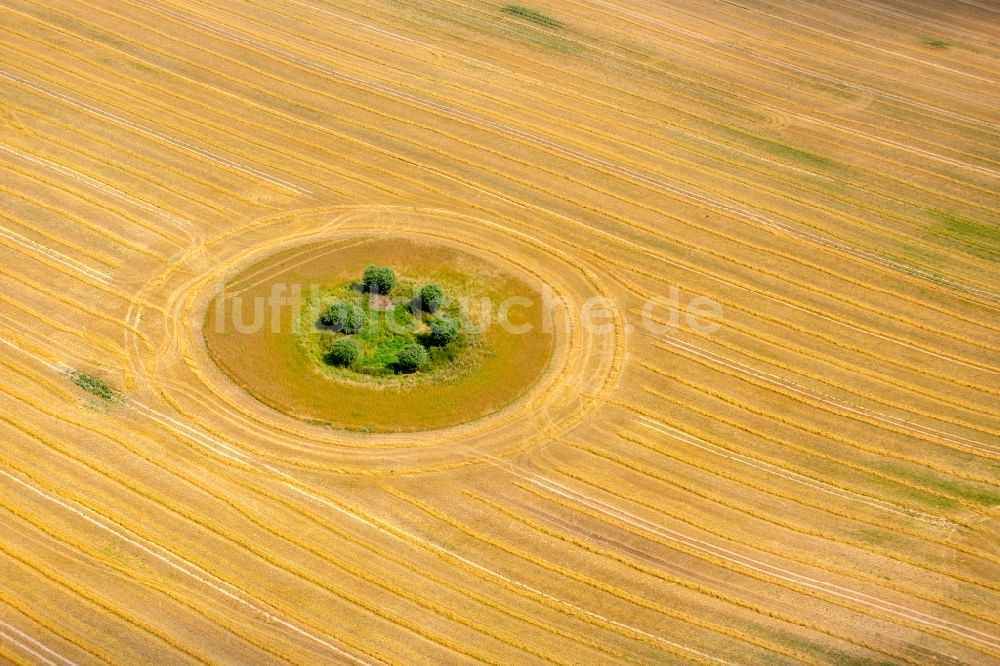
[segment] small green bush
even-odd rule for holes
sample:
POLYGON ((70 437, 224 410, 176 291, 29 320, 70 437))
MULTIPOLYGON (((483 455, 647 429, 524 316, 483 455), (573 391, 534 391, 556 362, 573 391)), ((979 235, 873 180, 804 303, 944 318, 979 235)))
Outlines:
POLYGON ((72 380, 75 385, 97 397, 107 403, 113 403, 118 401, 119 397, 118 393, 105 381, 97 377, 81 372, 75 372, 72 376, 72 380))
POLYGON ((562 27, 562 23, 557 20, 532 9, 517 5, 507 5, 501 9, 502 12, 513 15, 544 26, 552 28, 558 28, 562 27))
POLYGON ((426 349, 422 346, 416 343, 409 343, 401 348, 398 354, 397 361, 397 366, 401 373, 413 373, 425 366, 428 361, 428 355, 426 349))
POLYGON ((329 306, 320 317, 320 323, 337 331, 350 334, 358 332, 363 326, 365 322, 365 316, 363 311, 358 305, 342 301, 337 301, 329 306))
POLYGON ((331 364, 345 367, 350 365, 356 361, 360 354, 360 347, 355 339, 346 337, 337 339, 334 343, 328 355, 328 360, 331 364))
POLYGON ((455 340, 458 335, 459 329, 457 322, 449 317, 443 316, 435 319, 431 324, 431 331, 430 338, 432 343, 437 346, 444 346, 455 340))
POLYGON ((441 287, 436 284, 428 284, 421 289, 420 294, 420 299, 421 309, 427 312, 432 313, 436 312, 441 306, 445 299, 445 294, 441 287))
POLYGON ((384 295, 389 293, 395 286, 398 281, 394 272, 391 268, 370 265, 364 270, 363 279, 364 288, 367 292, 380 294, 384 295))

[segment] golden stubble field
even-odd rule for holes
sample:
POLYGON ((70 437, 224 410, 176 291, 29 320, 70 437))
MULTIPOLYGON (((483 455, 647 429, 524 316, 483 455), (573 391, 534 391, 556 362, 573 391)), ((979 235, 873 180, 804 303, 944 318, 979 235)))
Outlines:
POLYGON ((466 663, 994 663, 1000 659, 1000 427, 998 241, 1000 7, 985 0, 646 3, 633 0, 545 0, 517 9, 477 1, 171 0, 0 2, 0 660, 26 664, 466 663), (561 334, 543 376, 520 400, 495 415, 443 431, 369 436, 313 426, 269 410, 237 388, 210 361, 201 336, 202 313, 217 286, 246 262, 301 244, 334 240, 346 233, 418 235, 508 263, 561 296, 561 334), (722 309, 714 332, 654 326, 708 298, 722 309), (106 407, 72 384, 74 370, 102 377, 122 391, 123 401, 106 407), (585 306, 596 297, 614 305, 597 328, 586 325, 585 306))

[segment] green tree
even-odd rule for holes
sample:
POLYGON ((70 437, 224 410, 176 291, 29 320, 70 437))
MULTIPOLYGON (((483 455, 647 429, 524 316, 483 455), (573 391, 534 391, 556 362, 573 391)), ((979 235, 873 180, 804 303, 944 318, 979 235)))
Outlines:
POLYGON ((416 343, 410 343, 402 347, 398 354, 397 363, 399 370, 404 373, 411 373, 415 372, 424 366, 428 360, 428 355, 426 349, 422 346, 416 343))
POLYGON ((356 361, 360 354, 360 348, 355 338, 345 337, 336 340, 328 354, 328 359, 331 364, 347 367, 356 361))
POLYGON ((320 323, 337 331, 349 334, 357 333, 363 326, 365 322, 365 316, 363 311, 358 305, 342 301, 338 301, 331 304, 320 316, 320 323))
POLYGON ((420 292, 420 302, 421 308, 427 312, 432 313, 436 312, 441 306, 445 299, 445 294, 441 287, 432 283, 423 287, 420 292))
POLYGON ((431 330, 430 339, 433 344, 439 346, 445 346, 454 340, 458 336, 459 328, 457 323, 453 318, 442 316, 435 319, 431 324, 431 330))
POLYGON ((397 280, 395 273, 391 268, 373 265, 369 265, 364 271, 363 278, 364 287, 367 292, 381 294, 387 294, 395 287, 397 280))

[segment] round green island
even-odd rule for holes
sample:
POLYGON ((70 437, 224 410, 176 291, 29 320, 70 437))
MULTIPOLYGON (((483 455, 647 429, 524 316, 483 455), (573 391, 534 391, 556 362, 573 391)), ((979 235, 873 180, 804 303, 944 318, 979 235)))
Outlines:
POLYGON ((542 287, 477 255, 413 238, 354 238, 290 248, 250 265, 231 278, 205 311, 204 338, 211 357, 226 374, 259 401, 290 416, 333 427, 374 432, 390 432, 435 429, 470 421, 497 411, 524 393, 544 372, 553 348, 553 334, 547 322, 542 287))

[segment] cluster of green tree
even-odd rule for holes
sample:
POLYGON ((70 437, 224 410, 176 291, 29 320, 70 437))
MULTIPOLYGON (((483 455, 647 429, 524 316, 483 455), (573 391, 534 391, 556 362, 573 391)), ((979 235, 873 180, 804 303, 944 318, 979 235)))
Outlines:
MULTIPOLYGON (((430 334, 427 339, 431 346, 444 347, 456 340, 459 334, 460 324, 447 314, 442 314, 435 317, 430 324, 430 334)), ((423 287, 420 292, 419 299, 421 309, 430 314, 437 313, 446 300, 445 292, 436 284, 431 283, 423 287)))
MULTIPOLYGON (((359 305, 343 301, 337 301, 326 308, 319 318, 321 325, 346 335, 335 340, 328 355, 328 360, 335 365, 347 367, 358 361, 363 349, 353 336, 365 326, 367 319, 366 312, 359 305)), ((384 296, 390 294, 398 282, 395 272, 389 267, 370 265, 363 271, 363 288, 365 292, 384 296)), ((429 346, 444 347, 458 339, 461 325, 453 318, 443 313, 434 317, 430 324, 430 332, 426 339, 429 346)), ((430 358, 426 346, 412 341, 402 346, 397 354, 396 368, 399 372, 408 373, 416 372, 426 366, 430 358)), ((431 315, 438 313, 446 301, 446 294, 439 285, 431 283, 422 287, 414 304, 418 309, 431 315)))

